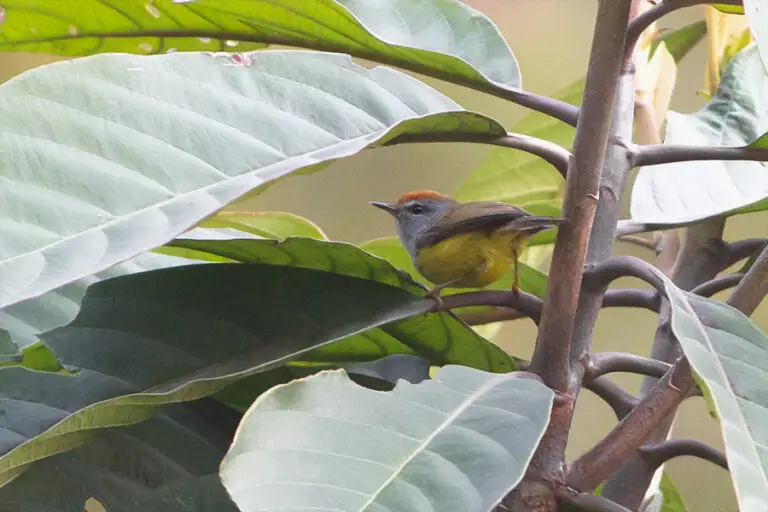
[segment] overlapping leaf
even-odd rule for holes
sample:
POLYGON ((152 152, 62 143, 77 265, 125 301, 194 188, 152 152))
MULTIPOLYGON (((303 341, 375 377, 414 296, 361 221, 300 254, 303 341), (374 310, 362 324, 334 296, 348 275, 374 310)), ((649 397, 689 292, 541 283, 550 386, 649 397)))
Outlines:
POLYGON ((360 2, 352 0, 230 0, 223 2, 216 0, 123 0, 117 4, 100 0, 83 0, 60 2, 41 0, 4 0, 2 4, 4 23, 0 24, 1 50, 28 51, 79 56, 105 52, 152 54, 178 50, 216 51, 240 48, 247 50, 262 47, 266 43, 345 53, 459 81, 519 88, 521 80, 516 60, 495 25, 486 16, 456 0, 429 0, 360 2))
MULTIPOLYGON (((258 264, 200 264, 139 273, 106 280, 89 287, 77 317, 68 325, 42 335, 45 342, 75 375, 31 371, 21 366, 0 368, 0 390, 4 415, 0 414, 0 484, 9 481, 30 462, 74 448, 87 439, 95 429, 134 423, 147 419, 159 405, 192 400, 215 393, 231 383, 296 358, 317 347, 365 331, 383 336, 402 347, 422 345, 435 350, 431 355, 444 360, 482 346, 456 348, 439 317, 422 315, 433 307, 433 301, 380 282, 303 268, 258 264), (413 322, 397 322, 412 317, 413 322)), ((502 358, 491 361, 488 353, 473 357, 498 369, 514 367, 500 350, 502 358)), ((475 341, 479 337, 458 322, 453 332, 463 328, 475 341)))
POLYGON ((485 117, 460 111, 460 106, 412 77, 387 68, 366 69, 352 63, 348 56, 289 51, 271 51, 238 57, 193 53, 146 57, 108 54, 55 64, 26 73, 0 86, 0 164, 4 169, 0 191, 0 308, 30 298, 107 268, 168 241, 239 196, 292 171, 350 155, 408 132, 440 132, 505 133, 502 127, 485 117))
MULTIPOLYGON (((631 223, 655 226, 679 225, 722 214, 733 214, 768 209, 768 168, 765 162, 741 161, 694 161, 644 167, 639 172, 632 191, 631 206, 631 223)), ((665 144, 737 147, 753 144, 768 147, 761 138, 768 130, 768 75, 754 45, 740 52, 728 65, 716 94, 704 108, 693 114, 669 113, 665 144)))
MULTIPOLYGON (((368 331, 316 350, 302 357, 302 360, 333 363, 377 359, 391 354, 416 352, 438 364, 461 364, 489 371, 509 371, 516 368, 509 356, 496 346, 478 335, 449 313, 431 314, 429 320, 419 315, 375 331, 368 331)), ((265 263, 270 265, 312 269, 358 278, 401 288, 413 294, 424 295, 427 290, 411 279, 409 274, 394 267, 386 260, 376 257, 350 244, 335 242, 326 242, 303 238, 289 238, 280 243, 270 240, 233 240, 219 241, 178 239, 170 243, 169 247, 191 250, 245 263, 265 263)))
POLYGON ((706 387, 718 412, 730 470, 739 504, 739 510, 743 512, 757 512, 768 509, 768 396, 765 391, 768 387, 768 338, 748 318, 730 306, 680 290, 664 277, 672 310, 671 326, 692 366, 706 387))
POLYGON ((390 392, 377 392, 354 385, 342 371, 330 371, 274 388, 260 397, 247 413, 221 466, 222 481, 242 512, 279 508, 296 510, 319 507, 341 511, 393 510, 459 512, 484 512, 492 509, 522 478, 530 459, 548 423, 553 393, 539 381, 519 377, 516 373, 498 375, 458 366, 442 367, 435 379, 412 384, 402 381, 390 392), (370 442, 373 431, 377 441, 370 442))

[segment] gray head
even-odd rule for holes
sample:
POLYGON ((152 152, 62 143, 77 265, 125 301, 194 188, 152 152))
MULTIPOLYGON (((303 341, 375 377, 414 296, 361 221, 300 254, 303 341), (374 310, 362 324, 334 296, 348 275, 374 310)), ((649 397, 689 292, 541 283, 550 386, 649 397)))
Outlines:
POLYGON ((415 254, 420 236, 424 234, 429 228, 434 226, 439 218, 449 210, 460 203, 449 197, 430 191, 418 191, 405 194, 394 204, 379 202, 371 202, 370 204, 386 211, 392 215, 396 221, 397 232, 401 242, 411 255, 415 254))

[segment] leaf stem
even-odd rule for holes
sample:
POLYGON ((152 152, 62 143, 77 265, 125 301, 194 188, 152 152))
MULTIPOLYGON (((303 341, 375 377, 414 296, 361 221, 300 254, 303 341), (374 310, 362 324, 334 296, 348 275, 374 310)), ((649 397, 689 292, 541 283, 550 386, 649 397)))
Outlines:
POLYGON ((635 277, 640 279, 651 285, 662 295, 666 295, 665 285, 657 270, 644 260, 633 256, 617 256, 593 265, 584 270, 584 290, 597 291, 603 290, 609 286, 612 281, 622 277, 635 277))
POLYGON ((534 155, 538 156, 552 165, 565 177, 571 156, 570 152, 564 148, 552 142, 523 134, 511 133, 499 137, 490 136, 483 134, 455 132, 442 132, 440 133, 417 133, 400 135, 387 142, 384 146, 406 143, 464 142, 474 142, 521 150, 534 155))
POLYGON ((656 470, 664 463, 676 457, 685 456, 692 456, 706 460, 727 470, 729 469, 726 457, 723 453, 708 445, 699 441, 692 439, 669 439, 665 441, 657 444, 648 444, 640 446, 638 450, 649 465, 651 470, 656 470))
POLYGON ((768 244, 766 246, 743 277, 727 301, 728 304, 744 313, 745 315, 750 316, 762 301, 768 292, 768 244))
POLYGON ((619 420, 621 420, 630 413, 638 403, 638 399, 613 381, 606 377, 599 377, 592 379, 586 379, 583 386, 606 402, 613 410, 619 420))
POLYGON ((626 458, 630 457, 661 422, 678 407, 693 386, 690 366, 686 358, 680 358, 656 384, 652 392, 647 394, 627 416, 600 442, 570 465, 566 479, 567 485, 582 492, 592 491, 618 468, 626 458))
POLYGON ((593 379, 606 374, 616 372, 626 372, 655 377, 660 378, 670 369, 671 365, 667 363, 633 354, 620 352, 602 352, 591 356, 586 366, 585 378, 593 379))
POLYGON ((742 160, 757 161, 768 161, 768 148, 738 147, 714 147, 687 145, 659 144, 640 145, 629 148, 633 167, 658 165, 677 162, 698 161, 738 161, 742 160))

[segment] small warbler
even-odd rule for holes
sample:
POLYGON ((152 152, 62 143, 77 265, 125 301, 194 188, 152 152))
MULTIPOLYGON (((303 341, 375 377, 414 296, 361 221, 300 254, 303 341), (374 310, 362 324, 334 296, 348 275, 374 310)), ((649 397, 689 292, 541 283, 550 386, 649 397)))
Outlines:
POLYGON ((533 215, 518 207, 499 202, 477 202, 461 203, 445 195, 432 191, 415 191, 404 194, 396 203, 371 202, 370 204, 388 212, 395 217, 398 237, 410 255, 416 269, 427 279, 436 285, 428 294, 440 302, 439 293, 445 287, 464 288, 484 287, 500 279, 513 264, 514 268, 514 292, 519 294, 518 258, 526 243, 532 235, 563 223, 566 219, 533 215))

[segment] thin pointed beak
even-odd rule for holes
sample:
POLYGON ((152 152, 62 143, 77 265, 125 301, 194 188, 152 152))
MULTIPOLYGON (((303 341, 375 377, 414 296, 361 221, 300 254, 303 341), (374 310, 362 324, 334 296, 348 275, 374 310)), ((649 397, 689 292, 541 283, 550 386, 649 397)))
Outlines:
POLYGON ((373 202, 370 202, 371 205, 381 209, 393 215, 395 215, 394 214, 396 210, 396 206, 392 204, 383 202, 371 201, 373 202))

